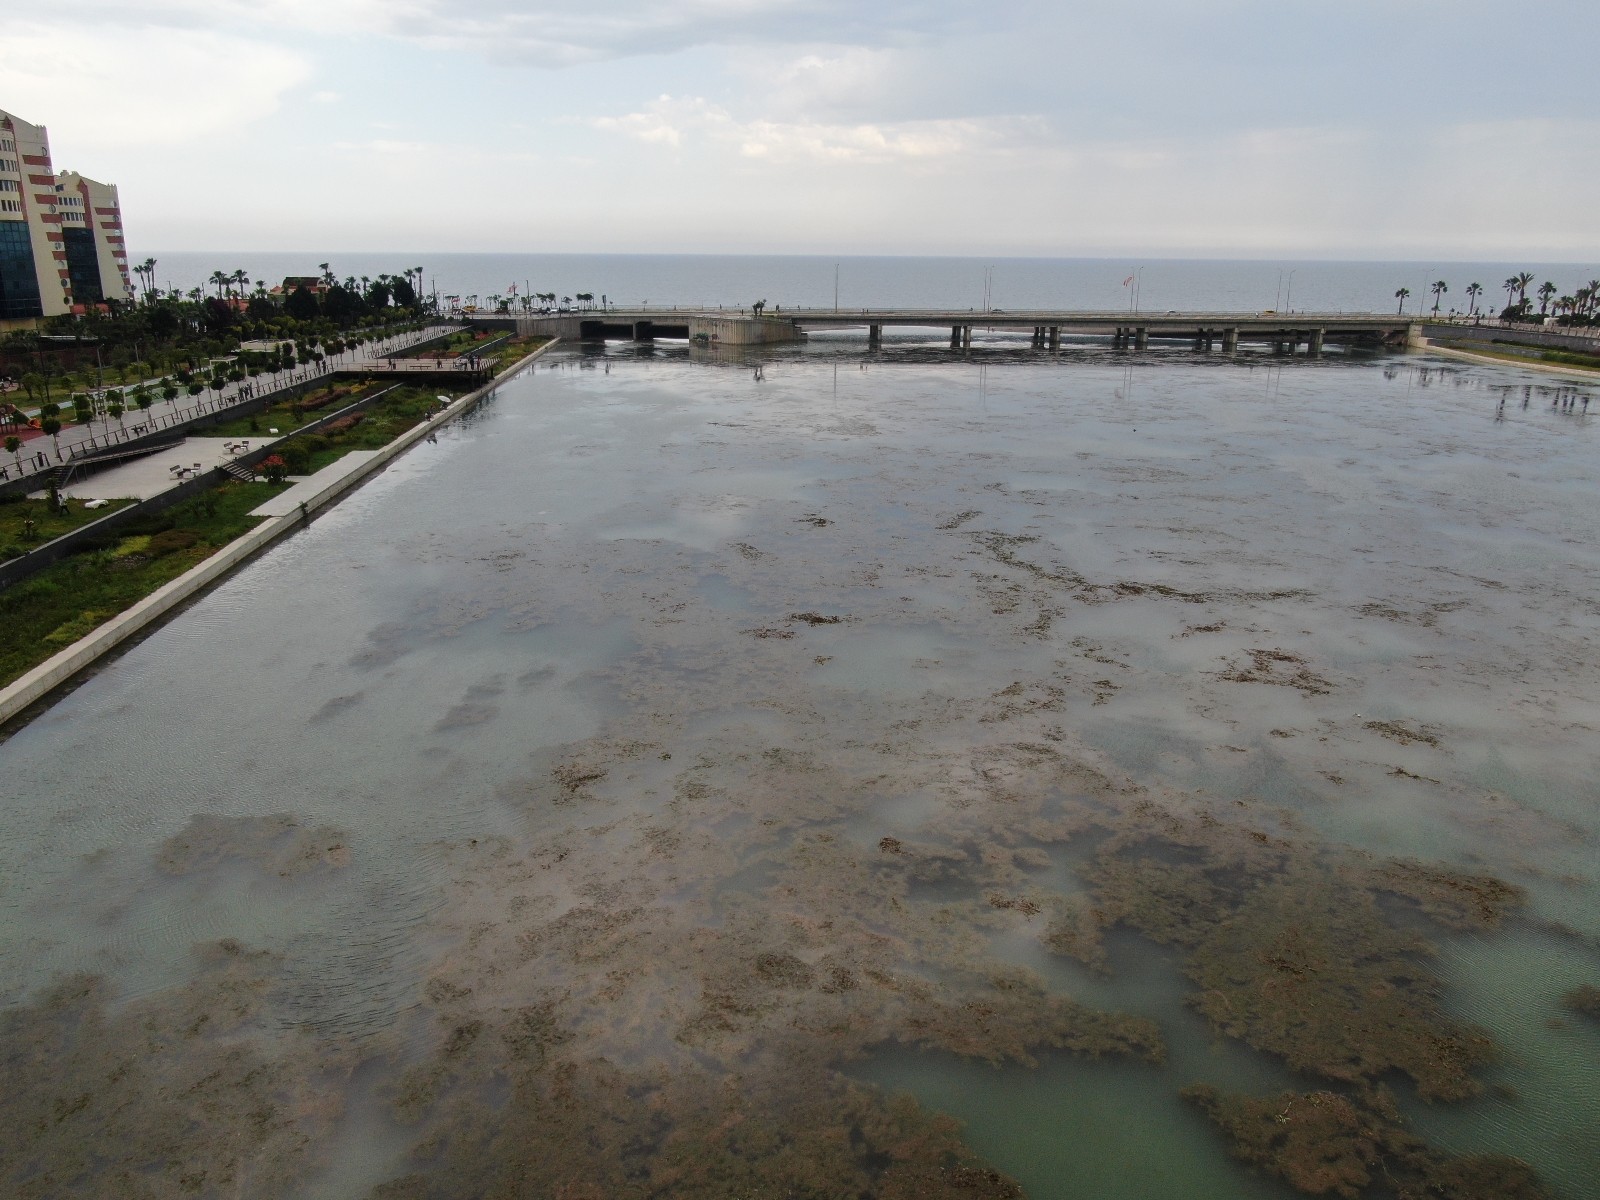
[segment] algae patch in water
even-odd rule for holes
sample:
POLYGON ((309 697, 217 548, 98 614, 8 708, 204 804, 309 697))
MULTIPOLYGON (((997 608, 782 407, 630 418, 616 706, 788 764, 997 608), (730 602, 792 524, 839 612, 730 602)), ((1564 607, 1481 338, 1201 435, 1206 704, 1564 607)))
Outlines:
POLYGON ((1447 1155, 1406 1130, 1390 1097, 1380 1088, 1357 1098, 1328 1090, 1257 1097, 1223 1093, 1209 1086, 1195 1086, 1183 1093, 1221 1129, 1235 1158, 1270 1171, 1300 1191, 1314 1195, 1333 1195, 1353 1200, 1365 1196, 1442 1198, 1446 1200, 1544 1200, 1547 1194, 1525 1162, 1503 1155, 1447 1155))
POLYGON ((181 832, 163 842, 156 858, 158 868, 168 874, 181 876, 217 868, 231 860, 239 860, 263 872, 281 877, 292 877, 319 870, 339 869, 348 866, 352 857, 347 833, 328 825, 310 827, 293 814, 283 813, 259 817, 231 817, 208 814, 195 815, 181 832))
POLYGON ((271 956, 224 942, 201 948, 202 974, 192 983, 117 1007, 112 1004, 102 979, 79 975, 63 979, 28 1004, 0 1014, 4 1088, 0 1088, 0 1193, 14 1200, 53 1200, 66 1195, 113 1196, 128 1200, 162 1200, 174 1196, 288 1196, 320 1162, 343 1107, 343 1085, 355 1061, 332 1047, 298 1036, 279 1041, 275 1051, 266 1051, 261 1035, 274 1026, 271 1010, 279 962, 271 956))

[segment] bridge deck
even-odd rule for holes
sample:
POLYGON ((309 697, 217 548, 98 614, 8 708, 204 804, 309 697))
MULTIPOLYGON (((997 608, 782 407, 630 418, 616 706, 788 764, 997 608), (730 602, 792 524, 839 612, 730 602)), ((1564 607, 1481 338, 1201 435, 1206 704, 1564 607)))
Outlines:
POLYGON ((1067 310, 835 309, 768 309, 760 318, 738 309, 667 308, 654 307, 515 316, 519 329, 571 337, 692 337, 741 344, 794 340, 808 330, 866 328, 875 341, 884 327, 940 328, 969 343, 972 330, 1031 330, 1055 343, 1064 334, 1110 335, 1143 344, 1148 338, 1220 339, 1231 345, 1241 340, 1299 343, 1401 341, 1413 332, 1413 322, 1402 316, 1365 313, 1187 312, 1148 312, 1067 310))

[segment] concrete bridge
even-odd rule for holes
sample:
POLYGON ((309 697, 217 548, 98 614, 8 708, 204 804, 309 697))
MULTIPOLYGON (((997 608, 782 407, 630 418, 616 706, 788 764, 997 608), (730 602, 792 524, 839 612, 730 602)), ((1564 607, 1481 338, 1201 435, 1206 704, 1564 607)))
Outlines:
POLYGON ((1241 342, 1269 345, 1280 353, 1320 353, 1325 345, 1404 345, 1416 335, 1416 325, 1404 317, 1338 313, 1147 313, 1022 310, 977 312, 973 310, 777 310, 755 317, 738 310, 623 309, 550 315, 478 317, 504 325, 514 322, 519 331, 578 340, 628 340, 646 342, 664 337, 725 346, 744 346, 798 341, 810 330, 860 330, 870 346, 880 344, 885 327, 948 328, 951 350, 970 349, 975 329, 1030 332, 1036 348, 1059 350, 1064 336, 1104 337, 1116 348, 1143 350, 1154 340, 1187 343, 1197 350, 1233 352, 1241 342))

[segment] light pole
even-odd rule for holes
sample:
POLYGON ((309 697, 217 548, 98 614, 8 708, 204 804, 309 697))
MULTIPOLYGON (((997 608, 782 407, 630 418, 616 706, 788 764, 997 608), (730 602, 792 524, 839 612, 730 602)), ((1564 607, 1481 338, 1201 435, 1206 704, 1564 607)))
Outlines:
POLYGON ((1142 287, 1142 273, 1146 266, 1141 266, 1136 270, 1133 291, 1134 311, 1137 316, 1140 308, 1140 291, 1142 287))
POLYGON ((834 312, 837 314, 839 310, 839 269, 840 265, 836 261, 835 270, 834 307, 834 312))
POLYGON ((1285 290, 1284 301, 1284 307, 1287 312, 1292 313, 1292 289, 1293 279, 1297 269, 1291 269, 1289 272, 1287 286, 1285 290))

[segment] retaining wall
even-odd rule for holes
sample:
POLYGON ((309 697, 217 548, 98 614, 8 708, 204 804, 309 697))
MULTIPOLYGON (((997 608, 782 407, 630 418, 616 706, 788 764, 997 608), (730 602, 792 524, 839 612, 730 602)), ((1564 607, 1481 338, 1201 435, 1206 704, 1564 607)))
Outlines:
POLYGON ((1486 324, 1476 325, 1424 322, 1421 334, 1430 341, 1513 344, 1568 350, 1591 354, 1600 353, 1600 336, 1595 332, 1583 332, 1552 329, 1534 330, 1486 324))

